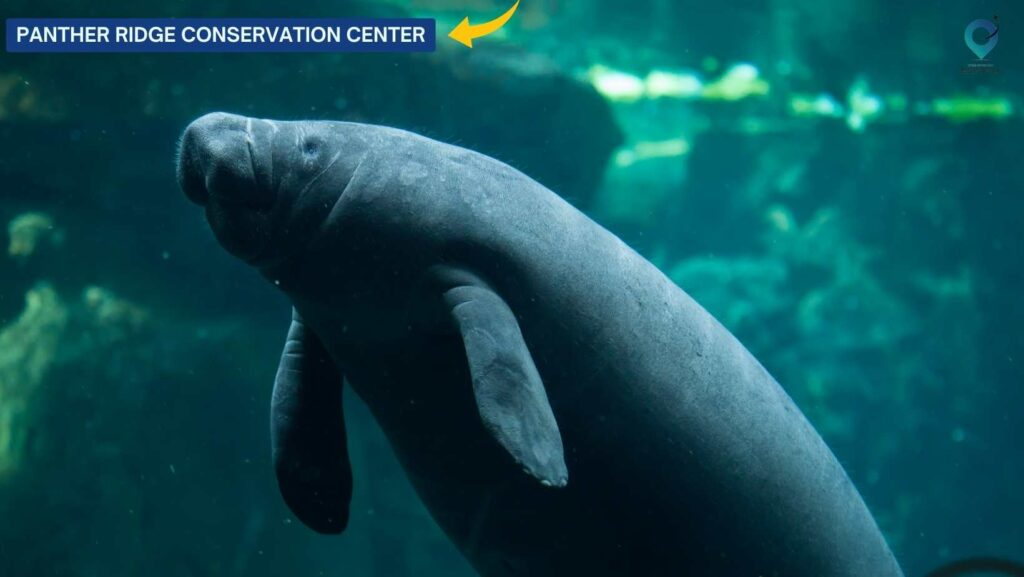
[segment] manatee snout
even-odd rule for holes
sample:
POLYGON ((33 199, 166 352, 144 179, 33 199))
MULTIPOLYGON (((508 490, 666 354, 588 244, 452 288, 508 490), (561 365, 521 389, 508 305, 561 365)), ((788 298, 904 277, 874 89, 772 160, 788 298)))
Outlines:
POLYGON ((178 181, 183 191, 190 200, 205 207, 212 202, 257 208, 271 205, 275 198, 269 181, 270 143, 265 133, 268 129, 266 122, 227 113, 216 112, 207 114, 194 121, 186 128, 181 140, 177 168, 178 181))
POLYGON ((276 189, 271 181, 273 149, 277 127, 274 122, 217 112, 204 115, 188 125, 181 138, 177 164, 177 177, 181 189, 190 200, 204 207, 207 220, 219 242, 232 254, 252 263, 274 253, 274 235, 270 225, 279 209, 276 189))
POLYGON ((307 244, 318 229, 330 216, 343 192, 347 190, 355 170, 371 148, 367 144, 381 129, 358 124, 324 121, 276 121, 215 112, 199 117, 186 127, 179 142, 176 171, 180 188, 191 201, 203 207, 206 219, 219 243, 229 252, 254 266, 266 268, 280 264, 307 244))

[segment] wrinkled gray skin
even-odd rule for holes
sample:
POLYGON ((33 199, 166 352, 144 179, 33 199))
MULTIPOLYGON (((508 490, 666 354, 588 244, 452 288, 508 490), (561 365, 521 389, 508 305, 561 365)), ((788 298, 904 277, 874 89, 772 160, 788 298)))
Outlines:
POLYGON ((195 120, 183 134, 178 177, 187 196, 204 207, 212 229, 226 249, 257 268, 291 297, 296 315, 279 369, 272 407, 273 455, 282 495, 302 522, 321 532, 340 532, 347 525, 352 476, 347 459, 341 397, 343 378, 367 402, 432 516, 482 575, 894 577, 902 574, 860 496, 829 449, 779 385, 728 331, 645 259, 550 191, 501 162, 396 129, 339 122, 275 122, 217 113, 195 120))

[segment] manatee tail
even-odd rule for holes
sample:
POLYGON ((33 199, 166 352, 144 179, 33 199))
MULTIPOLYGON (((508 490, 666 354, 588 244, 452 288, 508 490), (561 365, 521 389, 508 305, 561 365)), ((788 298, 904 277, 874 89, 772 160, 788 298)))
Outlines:
POLYGON ((934 570, 926 575, 926 577, 957 577, 983 573, 990 574, 1000 574, 1015 577, 1024 577, 1024 564, 998 558, 976 557, 956 561, 934 570))

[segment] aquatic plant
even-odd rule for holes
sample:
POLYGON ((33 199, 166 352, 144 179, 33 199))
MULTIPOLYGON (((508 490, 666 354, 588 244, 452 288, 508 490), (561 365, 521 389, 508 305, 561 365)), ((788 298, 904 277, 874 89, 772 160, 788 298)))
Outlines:
POLYGON ((45 436, 45 431, 37 431, 35 419, 45 395, 42 385, 49 369, 57 355, 58 347, 68 323, 68 310, 51 285, 42 282, 25 295, 25 309, 14 321, 0 330, 0 483, 20 467, 28 452, 32 451, 31 441, 38 441, 45 436))
POLYGON ((763 79, 757 67, 748 63, 740 63, 732 66, 724 72, 721 77, 707 84, 701 92, 702 97, 709 100, 735 101, 754 96, 763 96, 768 94, 770 89, 769 83, 763 79))
POLYGON ((643 99, 678 99, 682 100, 701 99, 715 101, 736 101, 755 96, 763 96, 769 93, 770 87, 756 66, 748 63, 739 63, 731 66, 719 77, 706 83, 699 75, 691 71, 660 68, 653 69, 644 77, 602 64, 594 64, 581 74, 604 96, 614 102, 633 103, 643 99))
POLYGON ((40 245, 45 243, 54 246, 61 244, 64 234, 56 225, 52 217, 46 213, 38 212, 29 212, 20 215, 11 220, 8 226, 9 243, 8 248, 8 255, 17 259, 24 259, 32 255, 40 245))
POLYGON ((1014 112, 1014 107, 1011 101, 1005 97, 984 97, 959 96, 948 98, 936 98, 931 102, 931 112, 937 116, 949 119, 953 122, 960 123, 982 120, 1004 120, 1012 116, 1014 112))

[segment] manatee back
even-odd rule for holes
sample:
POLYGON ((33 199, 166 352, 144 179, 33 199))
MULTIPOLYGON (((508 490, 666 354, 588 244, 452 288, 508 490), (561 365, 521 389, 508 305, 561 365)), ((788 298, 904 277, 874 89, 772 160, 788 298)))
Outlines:
POLYGON ((727 555, 743 570, 773 570, 789 575, 893 577, 902 574, 869 511, 835 456, 782 388, 730 332, 653 265, 605 229, 535 181, 501 167, 480 185, 464 192, 477 246, 486 247, 487 262, 480 262, 519 317, 528 346, 533 353, 568 444, 601 465, 593 468, 578 462, 576 466, 624 489, 615 496, 661 514, 637 516, 626 520, 656 528, 663 539, 664 557, 671 560, 681 540, 705 550, 708 558, 727 555))
MULTIPOLYGON (((382 132, 380 154, 371 160, 362 187, 388 206, 373 224, 382 244, 393 243, 394 257, 414 271, 440 262, 465 266, 488 281, 514 311, 549 396, 565 445, 570 477, 558 515, 572 515, 572 508, 605 508, 631 549, 642 552, 655 572, 688 571, 844 577, 895 577, 902 574, 865 504, 831 451, 781 387, 728 331, 646 259, 549 190, 506 165, 476 153, 406 133, 382 132)), ((529 494, 509 501, 529 502, 529 494)), ((584 548, 570 554, 590 554, 584 548)))

